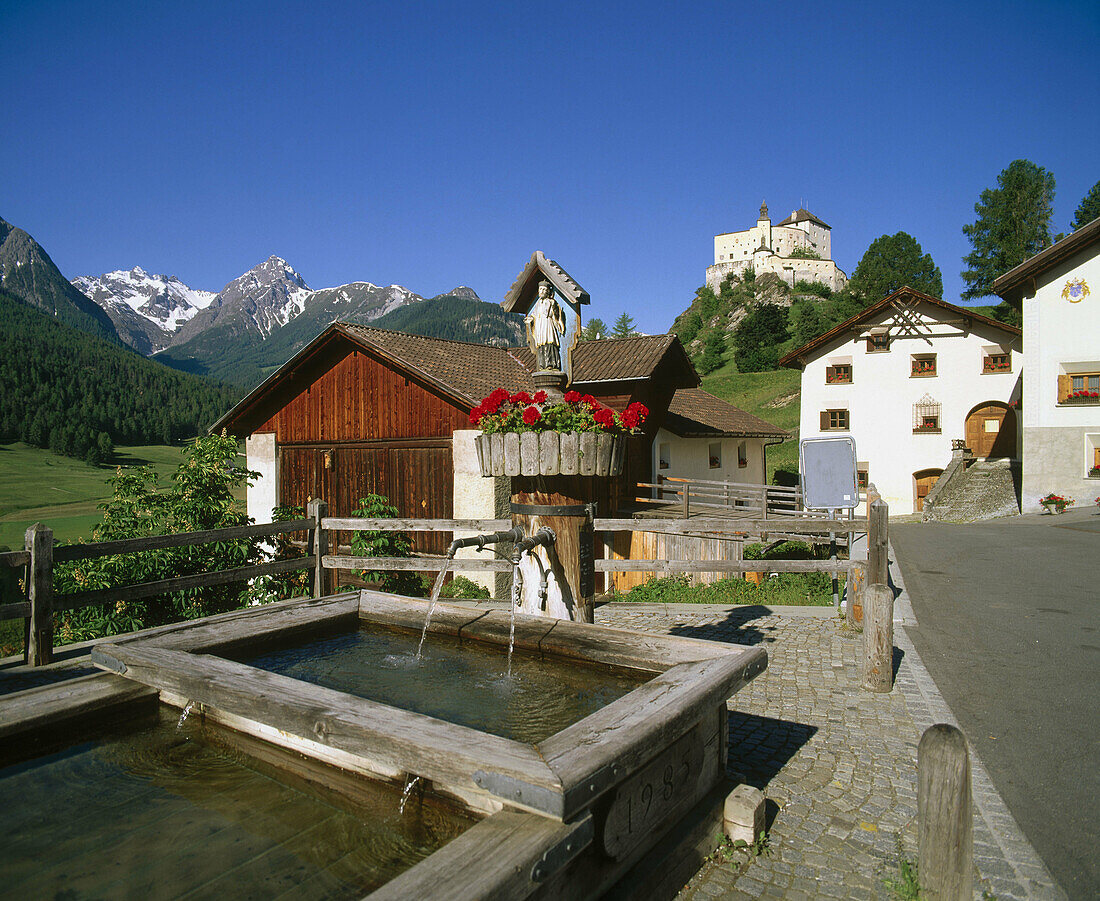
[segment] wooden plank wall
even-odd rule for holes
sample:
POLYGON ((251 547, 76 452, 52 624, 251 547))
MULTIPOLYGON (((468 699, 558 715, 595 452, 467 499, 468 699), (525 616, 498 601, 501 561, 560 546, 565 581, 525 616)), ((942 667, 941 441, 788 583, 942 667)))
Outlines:
POLYGON ((360 350, 349 350, 341 360, 322 374, 255 431, 274 432, 279 445, 312 442, 331 442, 397 438, 450 437, 455 429, 468 428, 468 412, 455 402, 360 350))
MULTIPOLYGON (((606 555, 611 559, 660 560, 721 560, 738 561, 742 559, 743 543, 741 539, 728 539, 677 534, 635 531, 636 532, 616 532, 606 555)), ((615 591, 624 592, 655 577, 655 572, 621 572, 610 574, 615 591)), ((739 578, 737 574, 721 573, 692 573, 687 576, 693 584, 710 583, 722 578, 739 578)))

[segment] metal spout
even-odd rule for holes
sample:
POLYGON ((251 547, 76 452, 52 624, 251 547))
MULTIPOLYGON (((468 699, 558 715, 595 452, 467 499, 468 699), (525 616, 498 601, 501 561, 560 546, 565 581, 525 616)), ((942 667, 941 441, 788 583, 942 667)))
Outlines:
POLYGON ((451 544, 447 552, 447 558, 453 558, 458 549, 465 547, 476 547, 479 552, 488 544, 494 544, 502 542, 517 542, 524 538, 522 527, 516 526, 509 530, 477 535, 464 538, 455 539, 451 544))

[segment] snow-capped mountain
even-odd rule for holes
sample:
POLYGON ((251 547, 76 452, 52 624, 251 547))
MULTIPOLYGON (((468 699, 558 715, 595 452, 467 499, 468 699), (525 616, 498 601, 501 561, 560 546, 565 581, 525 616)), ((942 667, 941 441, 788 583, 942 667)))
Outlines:
POLYGON ((148 273, 139 266, 129 270, 119 270, 96 276, 82 276, 72 280, 72 284, 102 308, 108 315, 125 342, 140 352, 147 355, 167 347, 176 331, 214 300, 215 293, 192 288, 173 276, 148 273))

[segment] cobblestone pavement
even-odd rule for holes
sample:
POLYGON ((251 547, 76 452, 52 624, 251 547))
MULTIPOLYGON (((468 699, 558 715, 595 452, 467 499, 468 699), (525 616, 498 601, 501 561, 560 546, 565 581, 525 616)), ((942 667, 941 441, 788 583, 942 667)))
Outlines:
MULTIPOLYGON (((894 692, 881 694, 859 691, 860 635, 847 633, 829 608, 793 608, 778 615, 764 607, 692 610, 686 606, 642 611, 616 604, 597 609, 598 624, 744 644, 765 644, 769 655, 769 669, 731 698, 729 772, 735 779, 762 788, 768 799, 769 854, 754 858, 739 876, 729 863, 708 863, 681 892, 682 901, 703 901, 710 898, 838 898, 883 899, 892 897, 885 880, 899 878, 899 859, 917 860, 917 747, 922 731, 934 722, 953 722, 899 623, 895 624, 895 644, 901 652, 894 692)), ((975 760, 974 765, 976 898, 1020 899, 1063 898, 975 760)))

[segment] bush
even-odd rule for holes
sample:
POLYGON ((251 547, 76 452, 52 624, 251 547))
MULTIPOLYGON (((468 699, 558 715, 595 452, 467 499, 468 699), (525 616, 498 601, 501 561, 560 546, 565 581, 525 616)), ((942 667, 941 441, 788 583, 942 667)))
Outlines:
POLYGON ((758 585, 746 580, 727 578, 707 584, 691 585, 687 577, 683 575, 652 579, 614 599, 620 602, 663 603, 687 603, 728 605, 755 604, 777 606, 806 605, 826 606, 832 603, 830 576, 824 573, 785 573, 771 576, 758 585))
MULTIPOLYGON (((373 530, 354 531, 351 546, 353 556, 411 557, 411 542, 407 535, 401 532, 373 530)), ((364 570, 359 573, 363 580, 377 584, 380 590, 410 596, 424 596, 426 592, 424 579, 418 573, 364 570)), ((360 500, 358 507, 352 515, 357 518, 398 518, 399 512, 384 495, 369 494, 360 500)))
POLYGON ((490 598, 490 593, 488 589, 463 576, 457 576, 443 586, 439 596, 443 598, 477 600, 490 598))

